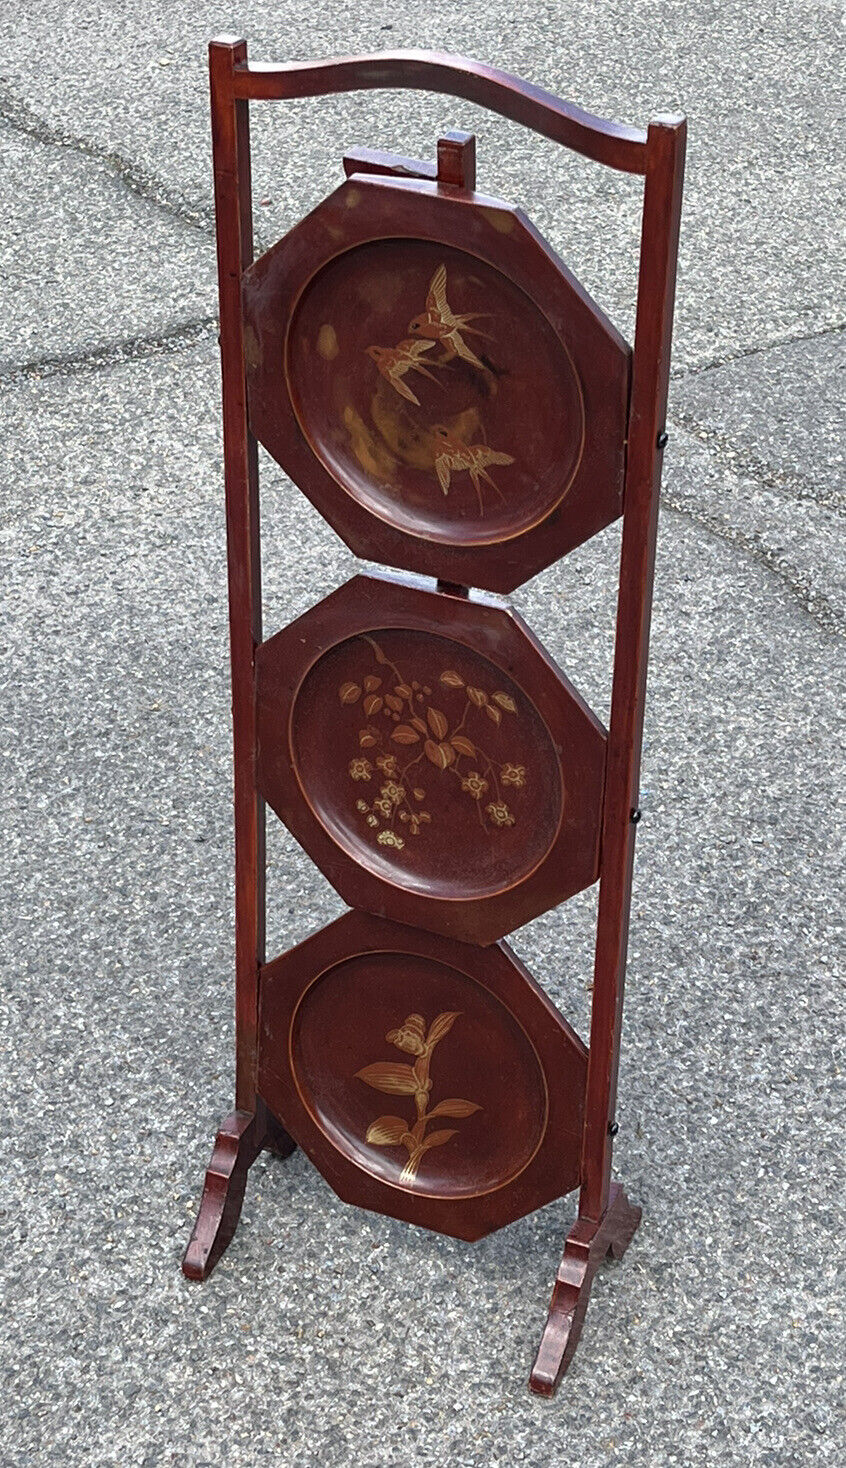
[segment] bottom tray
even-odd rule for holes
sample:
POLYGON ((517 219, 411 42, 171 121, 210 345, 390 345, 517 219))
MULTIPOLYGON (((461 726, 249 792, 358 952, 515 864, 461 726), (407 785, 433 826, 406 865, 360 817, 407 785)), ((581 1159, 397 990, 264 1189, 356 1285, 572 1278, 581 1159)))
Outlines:
POLYGON ((259 1090, 267 1103, 341 1197, 350 1202, 466 1239, 476 1239, 577 1186, 586 1061, 586 1049, 504 943, 482 949, 352 911, 261 971, 259 1090))

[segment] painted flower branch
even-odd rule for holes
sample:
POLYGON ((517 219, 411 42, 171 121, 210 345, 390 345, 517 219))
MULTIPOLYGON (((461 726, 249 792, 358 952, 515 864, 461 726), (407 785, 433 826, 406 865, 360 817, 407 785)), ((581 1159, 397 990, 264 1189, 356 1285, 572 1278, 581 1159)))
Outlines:
POLYGON ((453 1127, 427 1133, 428 1124, 438 1117, 465 1118, 482 1108, 476 1103, 459 1098, 448 1098, 429 1108, 432 1081, 429 1074, 431 1057, 435 1047, 451 1028, 460 1012, 443 1012, 436 1017, 427 1033, 424 1018, 418 1014, 410 1014, 401 1026, 388 1032, 385 1039, 405 1053, 415 1056, 413 1064, 397 1062, 378 1062, 356 1072, 356 1077, 378 1091, 393 1095, 414 1096, 416 1120, 411 1124, 403 1118, 391 1115, 381 1116, 368 1127, 366 1139, 369 1144, 380 1146, 404 1146, 409 1154, 401 1174, 400 1182, 413 1182, 426 1151, 446 1143, 457 1131, 453 1127))
POLYGON ((366 676, 361 684, 349 679, 338 687, 341 704, 360 704, 368 721, 358 732, 360 754, 349 762, 348 770, 351 780, 368 784, 378 769, 383 780, 377 797, 370 802, 360 797, 355 806, 376 834, 377 843, 402 850, 406 841, 397 824, 414 837, 433 819, 423 805, 427 794, 421 783, 428 764, 441 774, 448 772, 459 781, 461 791, 475 801, 481 828, 513 826, 515 818, 503 796, 502 787, 524 788, 526 781, 525 765, 494 762, 480 741, 478 727, 485 717, 498 729, 504 714, 517 715, 517 707, 511 695, 501 689, 491 692, 468 685, 454 669, 442 670, 439 680, 444 701, 464 694, 458 717, 452 720, 431 702, 432 688, 415 680, 408 682, 371 636, 365 636, 378 664, 390 671, 395 681, 373 673, 366 676), (401 750, 410 756, 403 764, 401 750), (394 726, 387 735, 386 723, 394 726))

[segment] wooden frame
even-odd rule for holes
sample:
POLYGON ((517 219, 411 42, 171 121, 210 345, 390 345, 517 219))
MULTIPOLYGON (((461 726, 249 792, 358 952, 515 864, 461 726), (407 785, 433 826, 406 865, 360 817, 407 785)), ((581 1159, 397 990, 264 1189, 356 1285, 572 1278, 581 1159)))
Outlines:
MULTIPOLYGON (((603 165, 645 178, 625 483, 623 527, 611 712, 607 748, 592 1016, 587 1061, 578 1217, 568 1237, 530 1385, 535 1392, 550 1396, 575 1351, 595 1270, 606 1253, 623 1254, 641 1216, 610 1178, 636 822, 651 602, 686 134, 682 116, 655 116, 646 131, 607 123, 492 68, 433 53, 401 52, 315 64, 257 65, 248 63, 245 41, 223 38, 209 47, 219 270, 235 775, 236 899, 236 1109, 218 1133, 199 1216, 183 1265, 188 1277, 205 1279, 234 1233, 249 1165, 263 1146, 285 1154, 295 1145, 258 1093, 258 1011, 264 961, 264 809, 257 793, 254 670, 261 634, 257 457, 247 415, 241 283, 252 258, 248 105, 253 100, 279 100, 380 87, 418 88, 449 93, 487 107, 603 165)), ((432 166, 365 153, 349 161, 359 171, 432 178, 432 166)), ((443 183, 473 185, 471 151, 447 140, 439 151, 443 183)))

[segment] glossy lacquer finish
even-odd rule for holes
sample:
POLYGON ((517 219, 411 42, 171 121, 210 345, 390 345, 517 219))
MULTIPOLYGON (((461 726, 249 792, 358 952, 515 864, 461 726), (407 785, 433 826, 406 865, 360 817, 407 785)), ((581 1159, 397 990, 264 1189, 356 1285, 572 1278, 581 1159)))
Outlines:
POLYGON ((601 725, 514 613, 490 598, 449 597, 388 577, 358 576, 262 646, 257 658, 258 783, 263 795, 350 906, 486 945, 596 879, 606 742, 601 725))
POLYGON ((621 515, 631 354, 622 339, 525 218, 498 200, 424 181, 355 174, 247 271, 243 290, 250 425, 256 434, 358 555, 446 580, 507 592, 621 515))
POLYGON ((685 141, 684 119, 659 116, 643 131, 604 121, 493 68, 436 53, 406 52, 282 66, 248 65, 244 41, 221 39, 210 48, 219 277, 235 771, 236 983, 236 1098, 217 1136, 184 1273, 205 1279, 234 1235, 250 1165, 262 1147, 285 1157, 298 1143, 343 1200, 471 1241, 578 1187, 580 1192, 530 1385, 549 1396, 575 1353, 596 1268, 628 1247, 641 1215, 610 1178, 658 503, 685 141), (342 160, 347 181, 253 263, 248 103, 381 87, 434 89, 486 106, 596 161, 645 178, 635 342, 633 352, 519 209, 475 191, 475 139, 457 131, 440 138, 435 162, 358 147, 342 160), (623 514, 623 529, 610 727, 606 731, 518 616, 498 598, 623 514), (357 554, 410 574, 359 575, 266 642, 262 641, 257 441, 262 443, 357 554), (501 937, 599 878, 600 884, 590 1043, 585 1047, 501 937), (264 953, 264 821, 265 799, 354 910, 269 964, 264 953))
POLYGON ((283 1115, 294 1136, 342 1199, 465 1239, 475 1239, 570 1190, 578 1181, 586 1050, 505 943, 482 949, 358 913, 350 913, 267 967, 262 976, 260 1088, 273 1109, 283 1115))

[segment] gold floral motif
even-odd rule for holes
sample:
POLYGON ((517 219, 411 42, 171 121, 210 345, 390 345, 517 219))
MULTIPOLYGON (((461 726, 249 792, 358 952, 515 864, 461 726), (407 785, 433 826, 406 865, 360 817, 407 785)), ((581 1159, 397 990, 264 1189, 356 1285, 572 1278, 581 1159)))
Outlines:
POLYGON ((400 1182, 410 1184, 416 1177, 422 1158, 428 1150, 446 1143, 457 1133, 456 1127, 427 1133, 428 1124, 437 1117, 465 1118, 482 1109, 477 1103, 458 1098, 449 1098, 429 1107, 433 1082, 429 1074, 432 1052, 451 1029, 460 1012, 443 1012, 437 1016, 427 1031, 424 1017, 415 1013, 408 1016, 401 1025, 388 1031, 385 1038, 402 1052, 415 1057, 414 1063, 377 1062, 356 1072, 356 1078, 382 1093, 414 1097, 416 1118, 413 1122, 394 1115, 381 1116, 368 1127, 365 1140, 371 1145, 387 1147, 403 1146, 409 1155, 400 1175, 400 1182))
POLYGON ((373 761, 360 755, 349 760, 348 771, 352 782, 369 781, 376 768, 385 778, 372 802, 357 798, 354 805, 379 845, 401 852, 407 844, 396 828, 398 822, 408 834, 418 838, 424 826, 432 824, 432 815, 424 807, 426 788, 419 782, 421 768, 430 768, 431 778, 456 777, 462 793, 473 802, 482 828, 490 833, 515 825, 516 817, 502 798, 501 787, 526 788, 527 766, 510 762, 495 764, 482 743, 485 720, 499 727, 505 714, 519 716, 513 696, 501 689, 490 692, 467 683, 456 670, 447 668, 439 674, 440 708, 432 704, 432 687, 415 679, 409 681, 370 635, 363 637, 382 673, 369 673, 359 681, 345 680, 337 689, 341 704, 359 704, 371 720, 358 731, 358 748, 373 750, 373 761), (397 748, 398 754, 385 747, 387 739, 397 748), (485 804, 482 798, 491 791, 495 798, 485 804))
POLYGON ((381 845, 392 847, 402 851, 405 845, 405 840, 392 830, 386 828, 380 831, 377 837, 377 841, 381 845))

